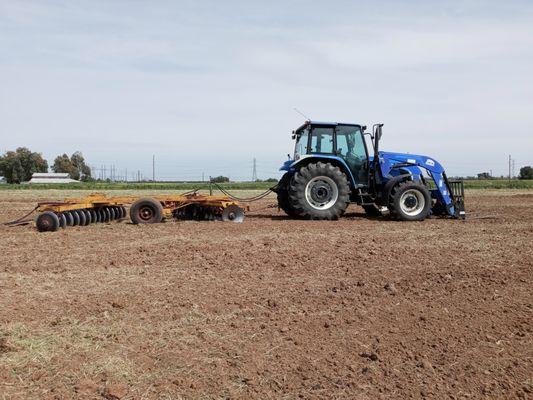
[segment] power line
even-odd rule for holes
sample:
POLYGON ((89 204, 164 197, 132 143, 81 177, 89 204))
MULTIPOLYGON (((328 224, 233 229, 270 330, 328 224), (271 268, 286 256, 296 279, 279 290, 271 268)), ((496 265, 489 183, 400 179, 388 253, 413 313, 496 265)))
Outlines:
POLYGON ((153 177, 152 181, 155 182, 155 155, 153 155, 152 164, 152 179, 153 177))
POLYGON ((257 170, 256 159, 254 156, 253 161, 253 165, 252 178, 252 182, 255 182, 257 179, 257 170))

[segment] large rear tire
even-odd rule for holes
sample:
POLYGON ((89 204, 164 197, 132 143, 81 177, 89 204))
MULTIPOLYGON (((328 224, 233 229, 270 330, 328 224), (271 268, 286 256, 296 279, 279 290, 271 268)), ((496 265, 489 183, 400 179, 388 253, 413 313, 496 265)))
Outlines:
POLYGON ((131 206, 130 211, 130 218, 134 224, 145 224, 158 223, 162 221, 163 217, 163 208, 160 202, 152 198, 143 198, 138 200, 131 206))
POLYGON ((288 216, 293 217, 297 217, 298 215, 292 206, 289 199, 289 189, 290 181, 292 178, 293 174, 285 173, 280 180, 278 184, 277 191, 277 195, 278 207, 285 212, 288 216))
POLYGON ((329 163, 318 162, 309 164, 303 167, 295 174, 289 185, 289 198, 290 204, 297 216, 307 219, 326 220, 335 220, 344 214, 349 203, 350 188, 346 175, 337 167, 329 163))
POLYGON ((393 188, 391 192, 391 201, 389 207, 392 217, 405 221, 423 221, 429 214, 431 206, 431 196, 428 189, 423 184, 413 181, 407 181, 400 183, 393 188))

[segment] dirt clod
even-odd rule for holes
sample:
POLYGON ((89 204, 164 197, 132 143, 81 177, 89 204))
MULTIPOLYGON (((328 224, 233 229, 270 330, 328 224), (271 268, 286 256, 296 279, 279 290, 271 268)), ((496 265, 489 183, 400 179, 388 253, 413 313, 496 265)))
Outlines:
POLYGON ((106 386, 102 394, 105 399, 110 400, 119 400, 127 396, 129 389, 127 385, 123 384, 111 384, 107 386, 106 386))
POLYGON ((0 337, 0 354, 9 352, 11 349, 11 348, 8 344, 7 338, 3 337, 0 337))
POLYGON ((376 361, 379 359, 377 354, 372 352, 364 352, 360 353, 360 355, 361 357, 370 359, 372 361, 376 361))

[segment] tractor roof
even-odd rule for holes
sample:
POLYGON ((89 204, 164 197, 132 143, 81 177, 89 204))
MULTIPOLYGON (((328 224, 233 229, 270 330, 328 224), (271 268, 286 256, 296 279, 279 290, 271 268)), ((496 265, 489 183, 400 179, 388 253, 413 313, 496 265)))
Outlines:
POLYGON ((297 132, 309 125, 333 126, 343 125, 347 125, 361 127, 361 125, 353 123, 333 122, 317 121, 311 120, 307 120, 294 132, 297 132))

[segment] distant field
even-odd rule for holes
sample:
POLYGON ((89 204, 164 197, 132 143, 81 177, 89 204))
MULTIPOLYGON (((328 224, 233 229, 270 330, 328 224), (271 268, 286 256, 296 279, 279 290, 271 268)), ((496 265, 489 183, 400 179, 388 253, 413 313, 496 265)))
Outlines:
MULTIPOLYGON (((90 190, 94 191, 101 190, 195 190, 193 189, 209 190, 209 183, 189 183, 185 182, 181 183, 161 182, 156 183, 84 183, 62 184, 35 184, 29 185, 7 184, 0 185, 0 189, 31 190, 62 189, 75 190, 90 190)), ((224 189, 233 190, 265 190, 276 185, 276 182, 234 182, 228 183, 220 184, 224 189)), ((212 189, 216 189, 215 184, 212 189)))
MULTIPOLYGON (((36 184, 28 185, 6 184, 0 185, 0 189, 31 190, 59 189, 80 190, 90 190, 94 191, 103 190, 192 190, 196 189, 209 190, 209 183, 180 183, 160 182, 158 183, 90 183, 68 184, 36 184)), ((494 179, 490 180, 464 180, 466 189, 533 189, 533 180, 513 180, 509 183, 508 179, 494 179)), ((265 190, 274 186, 276 182, 233 182, 221 184, 222 187, 228 190, 265 190)))
POLYGON ((533 180, 513 180, 512 179, 510 183, 507 179, 493 179, 489 180, 464 180, 465 188, 470 189, 529 189, 533 189, 533 180))

